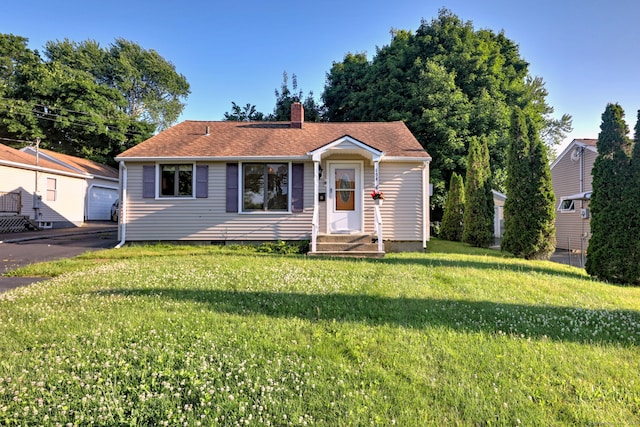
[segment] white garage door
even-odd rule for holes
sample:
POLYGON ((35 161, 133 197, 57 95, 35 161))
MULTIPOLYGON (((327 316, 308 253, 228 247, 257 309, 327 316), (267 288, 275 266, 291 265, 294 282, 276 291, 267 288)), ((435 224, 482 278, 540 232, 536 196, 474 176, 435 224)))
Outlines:
POLYGON ((88 215, 88 220, 110 220, 110 214, 111 206, 118 197, 118 190, 114 188, 108 188, 95 186, 90 188, 89 192, 88 215))

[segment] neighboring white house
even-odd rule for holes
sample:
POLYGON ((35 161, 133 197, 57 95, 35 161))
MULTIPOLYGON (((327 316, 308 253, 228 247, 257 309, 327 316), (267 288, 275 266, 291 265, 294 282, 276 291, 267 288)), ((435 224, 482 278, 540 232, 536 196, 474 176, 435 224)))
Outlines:
MULTIPOLYGON (((84 218, 89 221, 96 220, 111 220, 111 206, 118 199, 119 185, 119 175, 118 170, 112 167, 86 159, 60 153, 44 149, 38 149, 39 158, 43 158, 66 167, 85 176, 86 184, 86 188, 84 202, 84 218)), ((27 147, 20 150, 34 156, 36 155, 34 147, 27 147)))
POLYGON ((557 158, 551 165, 551 170, 553 190, 556 198, 556 248, 585 253, 587 249, 590 236, 590 220, 589 201, 592 189, 592 178, 591 173, 597 154, 596 139, 574 139, 557 158))
POLYGON ((88 198, 92 188, 103 185, 112 189, 118 187, 118 174, 114 168, 70 156, 64 156, 64 162, 57 159, 58 154, 47 150, 32 151, 28 150, 22 151, 0 144, 0 214, 6 219, 11 216, 22 216, 29 219, 36 225, 42 228, 62 228, 82 225, 88 217, 88 210, 92 205, 88 198), (89 173, 89 164, 93 170, 89 173), (77 166, 84 163, 84 167, 77 166))
POLYGON ((385 242, 386 250, 423 249, 429 239, 429 169, 430 157, 403 123, 305 123, 302 104, 293 103, 291 122, 223 122, 185 121, 162 132, 119 155, 122 189, 120 236, 121 242, 164 240, 200 240, 216 242, 268 241, 278 240, 291 241, 310 240, 313 253, 322 235, 370 235, 381 246, 385 242), (384 193, 383 204, 377 205, 369 194, 376 189, 384 193))

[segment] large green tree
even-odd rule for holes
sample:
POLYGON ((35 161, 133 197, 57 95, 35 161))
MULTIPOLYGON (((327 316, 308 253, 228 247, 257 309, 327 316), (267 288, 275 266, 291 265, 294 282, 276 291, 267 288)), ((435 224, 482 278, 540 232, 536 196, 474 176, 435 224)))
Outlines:
POLYGON ((566 114, 559 119, 553 119, 553 109, 546 102, 547 92, 541 79, 529 75, 527 62, 520 57, 517 44, 503 34, 486 29, 476 30, 471 22, 464 22, 444 8, 436 19, 422 22, 415 34, 405 30, 393 30, 391 43, 379 49, 370 62, 364 54, 347 54, 342 62, 334 63, 328 75, 323 95, 328 121, 374 121, 403 120, 433 158, 430 170, 435 192, 433 199, 436 220, 444 204, 445 186, 454 171, 464 177, 469 142, 473 136, 485 138, 489 148, 494 185, 503 190, 506 177, 506 150, 509 140, 510 117, 513 108, 526 109, 542 134, 551 142, 558 142, 570 128, 571 119, 566 114))
POLYGON ((96 82, 118 90, 127 101, 124 110, 132 119, 154 124, 158 130, 163 130, 175 123, 184 108, 184 100, 190 92, 190 87, 185 77, 177 72, 174 65, 152 49, 145 49, 136 43, 118 37, 112 45, 107 48, 101 48, 97 42, 90 40, 78 43, 66 39, 62 41, 51 41, 46 44, 45 53, 49 60, 67 65, 74 69, 85 71, 94 76, 96 82))
POLYGON ((555 249, 555 197, 553 191, 546 147, 540 138, 536 123, 520 109, 515 109, 512 115, 511 142, 508 150, 506 191, 507 197, 504 208, 505 231, 502 242, 502 249, 527 259, 548 259, 555 249))
POLYGON ((625 206, 628 231, 627 241, 630 245, 626 255, 629 258, 626 282, 640 285, 640 190, 640 109, 637 113, 636 124, 634 130, 634 141, 630 166, 630 178, 631 182, 625 187, 625 206))
POLYGON ((75 43, 68 41, 47 44, 46 59, 28 48, 26 38, 0 33, 0 138, 18 149, 26 142, 41 138, 41 147, 114 165, 114 156, 151 136, 156 129, 161 128, 170 120, 175 120, 183 105, 175 100, 185 95, 183 83, 175 83, 182 88, 172 96, 166 92, 174 83, 165 85, 165 92, 156 89, 167 82, 164 77, 158 77, 164 72, 171 73, 172 66, 166 67, 154 52, 135 48, 135 44, 120 40, 110 49, 102 49, 94 42, 75 43), (135 96, 125 90, 137 86, 135 96), (128 54, 116 55, 125 49, 128 54), (150 94, 155 90, 156 97, 150 94), (142 56, 137 58, 135 52, 142 56))
POLYGON ((11 145, 11 139, 18 136, 32 138, 28 131, 33 127, 35 120, 31 111, 32 107, 28 100, 14 100, 15 94, 19 91, 18 87, 20 83, 19 78, 23 69, 30 69, 41 62, 37 52, 31 51, 28 47, 28 39, 10 34, 0 34, 0 138, 6 138, 2 141, 6 142, 8 137, 11 145))
POLYGON ((451 177, 442 220, 440 230, 438 237, 446 240, 455 241, 462 241, 463 233, 463 223, 465 198, 463 178, 454 172, 451 177))
POLYGON ((289 79, 286 70, 283 74, 283 81, 280 90, 275 89, 276 103, 273 113, 267 119, 271 121, 289 121, 291 116, 291 104, 295 102, 301 102, 304 108, 304 121, 317 122, 323 119, 322 109, 314 99, 313 92, 309 92, 305 98, 303 95, 303 91, 298 88, 297 76, 294 73, 291 78, 293 87, 289 88, 289 79))
POLYGON ((264 114, 257 111, 255 105, 247 103, 243 108, 234 102, 232 102, 232 108, 231 112, 225 112, 223 121, 258 121, 265 120, 264 114))
POLYGON ((493 242, 494 207, 493 200, 491 172, 488 147, 485 138, 472 137, 469 146, 465 187, 465 206, 463 218, 463 241, 477 247, 489 247, 493 242))
POLYGON ((294 73, 292 76, 292 88, 289 87, 289 79, 287 71, 283 72, 283 79, 280 89, 275 89, 276 102, 273 113, 266 115, 256 110, 254 105, 248 103, 244 108, 232 101, 232 111, 224 113, 224 120, 229 121, 289 121, 291 117, 291 105, 295 102, 301 102, 304 108, 304 121, 317 122, 324 120, 324 110, 318 103, 313 96, 313 92, 309 92, 305 98, 303 95, 303 91, 298 89, 297 77, 294 73))
POLYGON ((585 266, 587 273, 602 280, 621 283, 637 281, 633 273, 637 267, 637 261, 630 256, 637 244, 631 240, 637 230, 637 226, 631 226, 629 214, 630 210, 639 207, 628 204, 637 197, 629 193, 638 191, 637 187, 632 187, 633 181, 632 164, 635 165, 630 156, 632 143, 627 136, 629 130, 624 119, 624 112, 620 104, 608 104, 602 116, 601 129, 598 137, 597 146, 598 154, 592 170, 592 192, 590 204, 591 216, 591 234, 585 266))

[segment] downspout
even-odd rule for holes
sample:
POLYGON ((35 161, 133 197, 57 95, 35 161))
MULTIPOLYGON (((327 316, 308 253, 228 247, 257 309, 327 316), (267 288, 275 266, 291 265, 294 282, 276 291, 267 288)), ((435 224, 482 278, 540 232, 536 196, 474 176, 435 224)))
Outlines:
MULTIPOLYGON (((584 192, 584 162, 583 158, 584 154, 584 147, 579 147, 578 150, 579 150, 580 160, 579 169, 580 167, 579 175, 580 193, 584 192)), ((584 203, 581 204, 584 206, 584 203)))
POLYGON ((423 248, 426 252, 427 243, 430 239, 430 226, 429 203, 430 195, 429 191, 430 187, 429 182, 429 176, 428 172, 429 160, 425 160, 423 164, 423 180, 422 178, 423 186, 423 204, 422 208, 423 214, 423 237, 422 241, 423 245, 423 248))
POLYGON ((127 178, 127 168, 125 162, 121 160, 120 164, 121 184, 122 190, 120 196, 120 202, 119 206, 120 210, 120 214, 118 215, 118 219, 120 230, 120 235, 121 239, 119 243, 115 246, 115 249, 119 249, 125 244, 126 240, 126 204, 127 178))
MULTIPOLYGON (((579 149, 580 160, 579 163, 580 173, 579 171, 580 187, 580 193, 584 193, 584 146, 580 146, 579 149)), ((586 239, 585 227, 585 223, 586 219, 581 219, 581 234, 580 245, 581 263, 583 267, 585 265, 584 250, 584 243, 586 239)), ((581 201, 581 210, 585 208, 584 195, 581 201)))
POLYGON ((32 206, 35 212, 34 213, 35 221, 39 221, 41 217, 41 197, 39 194, 39 190, 38 186, 39 176, 38 172, 39 168, 39 150, 40 138, 36 138, 36 144, 35 142, 36 152, 36 161, 35 166, 36 164, 35 175, 35 189, 32 204, 32 206))

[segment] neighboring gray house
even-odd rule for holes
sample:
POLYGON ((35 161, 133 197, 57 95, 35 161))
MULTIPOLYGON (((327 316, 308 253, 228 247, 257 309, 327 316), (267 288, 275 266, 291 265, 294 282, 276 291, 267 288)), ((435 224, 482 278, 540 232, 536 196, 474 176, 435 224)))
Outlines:
POLYGON ((322 252, 324 238, 331 236, 344 240, 363 236, 367 244, 374 242, 378 254, 390 250, 423 249, 429 239, 429 156, 403 123, 305 123, 302 104, 293 103, 291 122, 231 122, 185 121, 162 132, 119 155, 122 190, 120 236, 121 242, 162 240, 175 241, 250 242, 279 240, 290 241, 310 240, 311 253, 322 252), (384 193, 383 203, 375 202, 370 194, 376 189, 384 193))
POLYGON ((499 192, 495 190, 492 190, 494 206, 494 238, 502 238, 504 233, 504 206, 507 196, 503 193, 499 192))
POLYGON ((551 166, 552 183, 557 205, 556 218, 556 247, 584 254, 587 249, 590 236, 590 218, 589 203, 592 187, 592 178, 591 173, 597 154, 596 144, 598 139, 574 139, 557 158, 551 166))

